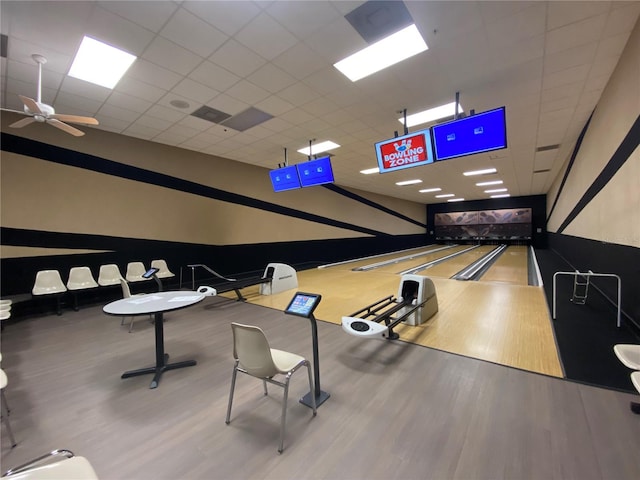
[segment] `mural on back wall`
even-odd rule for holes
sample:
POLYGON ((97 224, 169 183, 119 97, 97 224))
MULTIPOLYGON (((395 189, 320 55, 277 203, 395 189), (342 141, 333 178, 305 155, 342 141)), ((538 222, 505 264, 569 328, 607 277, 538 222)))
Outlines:
POLYGON ((513 208, 506 209, 441 213, 436 213, 434 217, 435 232, 437 240, 478 239, 530 239, 532 232, 532 208, 513 208))

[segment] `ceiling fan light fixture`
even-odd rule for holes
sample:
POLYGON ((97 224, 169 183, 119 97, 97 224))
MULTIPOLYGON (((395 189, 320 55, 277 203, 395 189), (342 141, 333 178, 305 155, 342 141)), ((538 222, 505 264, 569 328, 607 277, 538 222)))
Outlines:
POLYGON ((121 50, 87 36, 85 36, 75 57, 69 72, 69 76, 76 78, 111 89, 113 89, 137 57, 121 50))

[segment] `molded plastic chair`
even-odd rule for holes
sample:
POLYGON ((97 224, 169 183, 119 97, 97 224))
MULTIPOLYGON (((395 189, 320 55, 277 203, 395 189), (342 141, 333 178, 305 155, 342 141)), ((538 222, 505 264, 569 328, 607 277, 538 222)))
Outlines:
POLYGON ((80 290, 86 290, 98 287, 98 284, 93 277, 90 269, 86 266, 82 266, 80 267, 72 267, 69 272, 69 277, 67 283, 67 289, 73 292, 74 300, 74 310, 79 310, 78 305, 77 292, 80 290))
POLYGON ((120 285, 120 279, 123 278, 118 266, 115 264, 106 264, 100 266, 98 280, 98 284, 101 286, 105 286, 120 285))
POLYGON ((11 427, 9 420, 9 410, 5 395, 4 390, 8 383, 8 379, 6 374, 5 374, 4 370, 0 369, 0 410, 2 418, 6 426, 12 448, 16 446, 16 442, 11 427))
MULTIPOLYGON (((129 298, 133 296, 140 296, 145 295, 144 293, 133 295, 131 293, 128 283, 125 279, 121 278, 120 283, 122 288, 123 298, 129 298)), ((133 332, 132 331, 133 324, 135 319, 135 316, 131 316, 131 319, 129 327, 129 333, 133 332)), ((121 321, 121 325, 123 325, 126 317, 122 317, 121 321)))
POLYGON ((285 423, 289 384, 290 379, 293 373, 303 366, 307 367, 309 384, 312 402, 313 416, 316 416, 315 394, 311 371, 310 362, 301 356, 281 350, 271 349, 264 333, 259 327, 235 323, 231 323, 234 341, 233 354, 235 361, 232 376, 228 407, 225 423, 229 425, 237 372, 241 372, 262 380, 264 387, 264 394, 267 395, 267 382, 284 388, 281 417, 280 438, 278 452, 282 454, 285 431, 285 423), (275 375, 284 375, 284 382, 273 380, 275 375))
POLYGON ((630 344, 618 344, 614 346, 614 351, 619 360, 626 366, 631 369, 636 370, 640 370, 640 345, 630 344))
POLYGON ((126 273, 125 278, 128 282, 134 282, 146 281, 150 280, 142 277, 142 276, 147 270, 142 262, 129 262, 127 265, 127 269, 126 273))
POLYGON ((37 296, 54 295, 56 296, 57 314, 61 315, 61 296, 68 290, 62 281, 60 274, 58 270, 42 270, 37 272, 33 289, 32 290, 32 295, 37 296))
MULTIPOLYGON (((640 393, 640 345, 630 344, 616 344, 614 347, 614 352, 620 361, 627 367, 636 371, 631 374, 631 380, 638 393, 640 393)), ((636 414, 640 414, 640 403, 632 401, 631 400, 630 405, 631 410, 636 414)))
POLYGON ((151 261, 151 267, 157 268, 160 270, 156 273, 156 277, 160 279, 163 278, 168 278, 173 277, 176 275, 170 271, 165 260, 161 259, 151 261))
POLYGON ((17 480, 99 480, 95 471, 89 462, 85 457, 75 456, 70 450, 55 450, 25 464, 7 471, 2 477, 17 480))

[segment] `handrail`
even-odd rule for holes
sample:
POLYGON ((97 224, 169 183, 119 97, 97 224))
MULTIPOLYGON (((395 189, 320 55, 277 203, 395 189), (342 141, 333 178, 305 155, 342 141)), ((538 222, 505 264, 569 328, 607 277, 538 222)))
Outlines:
POLYGON ((8 477, 15 474, 20 473, 27 469, 33 468, 44 460, 48 460, 51 457, 63 456, 67 458, 71 458, 75 456, 72 451, 65 449, 57 449, 52 451, 34 459, 26 463, 8 470, 1 477, 8 477))
POLYGON ((595 273, 591 272, 591 271, 583 273, 577 270, 573 272, 555 272, 553 276, 552 301, 553 305, 553 319, 556 320, 556 277, 559 275, 569 275, 574 276, 574 281, 577 276, 589 277, 593 276, 600 277, 612 277, 617 279, 617 327, 621 327, 621 279, 617 274, 595 273))

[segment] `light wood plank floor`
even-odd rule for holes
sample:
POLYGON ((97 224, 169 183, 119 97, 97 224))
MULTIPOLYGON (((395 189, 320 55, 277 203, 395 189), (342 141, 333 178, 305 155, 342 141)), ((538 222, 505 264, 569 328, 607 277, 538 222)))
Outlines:
POLYGON ((1 460, 3 471, 55 448, 67 448, 89 459, 101 479, 169 480, 266 479, 492 479, 583 479, 634 480, 640 477, 640 418, 629 411, 631 395, 510 368, 404 342, 364 341, 343 333, 337 324, 318 321, 322 389, 332 395, 315 416, 296 400, 308 391, 304 371, 293 376, 288 408, 287 433, 283 455, 277 453, 281 390, 271 386, 269 397, 263 397, 261 383, 245 376, 239 377, 231 424, 224 424, 232 366, 230 321, 239 321, 261 325, 275 348, 287 349, 312 358, 309 322, 274 309, 209 297, 198 305, 168 314, 165 329, 166 349, 173 361, 197 359, 197 366, 165 373, 158 389, 149 390, 150 376, 120 379, 122 371, 153 364, 153 327, 145 317, 138 320, 131 335, 118 319, 103 314, 100 306, 8 324, 2 333, 2 367, 10 378, 6 393, 18 446, 10 450, 3 425, 1 460))
MULTIPOLYGON (((454 274, 495 246, 483 246, 419 273, 433 279, 438 298, 439 312, 421 326, 400 325, 395 329, 403 340, 437 349, 557 377, 564 377, 558 353, 548 308, 542 288, 518 284, 526 273, 526 246, 509 247, 505 253, 507 260, 498 265, 500 282, 474 281, 464 282, 441 277, 454 274)), ((393 272, 381 269, 353 272, 353 264, 341 264, 329 268, 313 269, 298 272, 298 290, 321 294, 323 298, 316 312, 316 318, 340 325, 342 316, 347 316, 363 307, 389 295, 397 295, 401 277, 395 273, 405 268, 393 263, 393 272)), ((242 291, 249 302, 283 311, 295 292, 289 291, 270 296, 259 295, 257 286, 242 291)))

